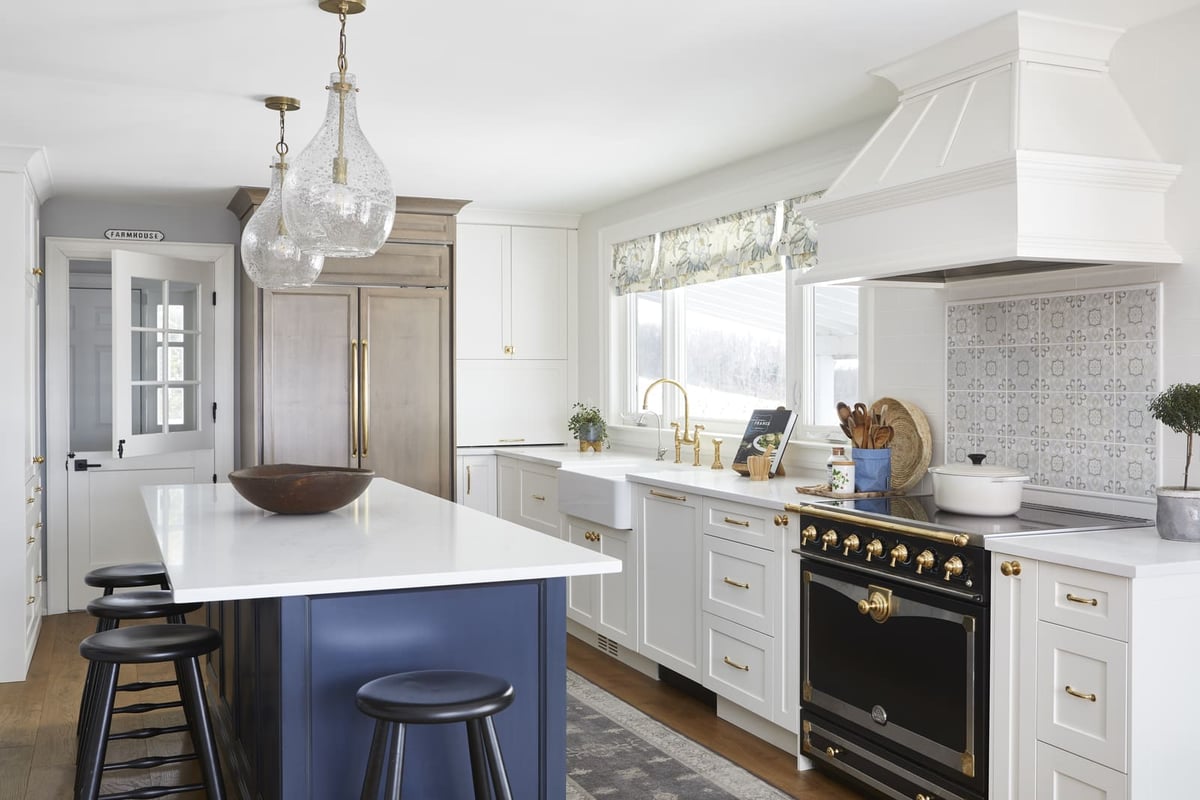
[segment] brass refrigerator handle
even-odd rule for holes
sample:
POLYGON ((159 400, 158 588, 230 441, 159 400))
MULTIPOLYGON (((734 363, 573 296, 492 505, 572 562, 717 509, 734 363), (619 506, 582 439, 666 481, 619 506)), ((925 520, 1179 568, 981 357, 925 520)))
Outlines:
POLYGON ((358 446, 359 424, 358 416, 359 400, 359 375, 358 344, 357 340, 351 340, 351 390, 352 394, 351 401, 351 457, 358 457, 358 446))
POLYGON ((362 386, 360 394, 361 400, 361 456, 366 457, 368 453, 369 430, 370 426, 369 417, 369 379, 368 342, 364 337, 361 341, 360 356, 361 360, 361 372, 362 386))

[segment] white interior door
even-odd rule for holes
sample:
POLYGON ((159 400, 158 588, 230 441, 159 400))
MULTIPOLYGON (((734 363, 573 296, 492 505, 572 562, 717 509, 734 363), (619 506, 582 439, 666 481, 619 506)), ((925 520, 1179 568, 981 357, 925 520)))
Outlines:
POLYGON ((97 591, 83 583, 83 575, 99 566, 160 558, 151 532, 139 490, 145 485, 210 482, 232 469, 233 435, 233 257, 231 245, 122 245, 119 253, 110 242, 47 239, 47 416, 49 503, 50 611, 83 608, 97 591), (214 403, 229 410, 214 421, 214 403), (213 309, 214 291, 228 299, 213 309))

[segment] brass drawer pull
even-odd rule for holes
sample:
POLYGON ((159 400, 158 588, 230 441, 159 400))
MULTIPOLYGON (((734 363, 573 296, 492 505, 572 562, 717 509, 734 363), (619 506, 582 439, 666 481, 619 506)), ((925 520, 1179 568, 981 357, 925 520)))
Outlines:
POLYGON ((733 661, 726 655, 723 659, 725 664, 730 666, 734 668, 746 672, 751 671, 749 666, 739 664, 733 661))
POLYGON ((36 523, 32 526, 36 529, 40 529, 43 527, 43 523, 40 521, 36 523))
POLYGON ((35 500, 33 497, 29 497, 25 500, 27 504, 31 504, 35 502, 35 500))
POLYGON ((654 489, 650 489, 649 494, 656 497, 679 501, 686 501, 686 496, 682 495, 678 495, 661 492, 654 489))
POLYGON ((517 443, 527 441, 523 436, 518 438, 499 438, 497 441, 500 443, 517 443))
POLYGON ((546 499, 544 495, 535 494, 531 494, 532 499, 536 500, 543 503, 546 499))
POLYGON ((32 536, 28 536, 27 539, 27 544, 32 544, 36 542, 36 537, 32 536))
POLYGON ((27 605, 32 605, 37 602, 36 601, 36 597, 34 596, 29 596, 27 599, 27 605))
POLYGON ((1090 605, 1094 607, 1098 605, 1098 600, 1095 598, 1087 598, 1079 597, 1071 593, 1067 593, 1066 598, 1068 601, 1080 604, 1090 605))
POLYGON ((471 466, 467 465, 465 469, 466 473, 466 491, 467 495, 471 495, 471 466))
POLYGON ((744 583, 733 580, 728 577, 723 577, 723 582, 732 586, 743 589, 749 589, 750 587, 749 583, 744 583))
POLYGON ((1092 702, 1097 702, 1097 695, 1093 693, 1086 693, 1080 692, 1074 689, 1069 685, 1065 685, 1065 690, 1069 695, 1092 702))
POLYGON ((750 525, 749 521, 733 519, 733 518, 727 516, 723 518, 725 523, 744 527, 748 528, 750 525))

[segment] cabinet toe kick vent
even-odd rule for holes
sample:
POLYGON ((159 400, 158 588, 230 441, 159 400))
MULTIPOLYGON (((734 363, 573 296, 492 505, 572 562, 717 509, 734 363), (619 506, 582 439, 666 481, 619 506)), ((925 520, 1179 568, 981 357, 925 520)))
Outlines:
POLYGON ((597 648, 611 656, 615 657, 619 656, 619 645, 615 642, 607 637, 597 634, 596 641, 597 648))

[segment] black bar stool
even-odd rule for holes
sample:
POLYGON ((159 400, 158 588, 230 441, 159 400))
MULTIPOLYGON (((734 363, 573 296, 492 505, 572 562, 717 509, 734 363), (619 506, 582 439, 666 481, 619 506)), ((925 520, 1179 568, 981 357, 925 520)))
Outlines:
MULTIPOLYGON (((135 620, 165 618, 169 623, 182 624, 186 622, 185 615, 201 608, 201 603, 175 604, 170 591, 156 590, 138 590, 116 594, 105 594, 88 603, 87 611, 98 619, 96 633, 117 628, 122 620, 135 620)), ((97 662, 93 661, 89 665, 82 695, 76 733, 82 747, 82 732, 87 723, 87 712, 95 707, 93 696, 96 690, 97 662)), ((164 703, 142 703, 115 709, 113 713, 141 713, 162 708, 179 707, 179 701, 164 703)), ((117 686, 117 691, 139 691, 176 685, 176 680, 127 683, 117 686)))
MULTIPOLYGON (((87 637, 80 645, 80 654, 98 665, 92 707, 86 711, 88 723, 83 733, 76 773, 75 800, 122 800, 204 790, 210 800, 225 800, 216 747, 197 658, 218 648, 221 643, 220 633, 207 627, 187 624, 153 624, 106 630, 87 637), (109 764, 104 763, 110 732, 119 671, 122 664, 146 664, 166 661, 174 662, 181 698, 195 752, 181 756, 150 757, 109 764), (177 786, 142 787, 128 792, 99 795, 103 773, 112 770, 149 768, 198 758, 203 783, 177 786)), ((157 735, 166 729, 143 729, 151 732, 131 731, 110 738, 140 738, 157 735)))
POLYGON ((400 793, 406 724, 427 724, 466 723, 474 789, 477 800, 513 800, 491 717, 511 705, 515 696, 512 684, 498 677, 467 671, 429 670, 393 674, 368 682, 357 691, 356 706, 376 721, 360 800, 373 800, 377 798, 384 771, 384 753, 387 753, 385 800, 400 800, 400 793))
POLYGON ((156 585, 165 590, 170 588, 164 565, 158 562, 148 562, 107 566, 91 570, 85 575, 84 580, 87 585, 104 589, 103 595, 112 595, 115 588, 136 588, 156 585))

